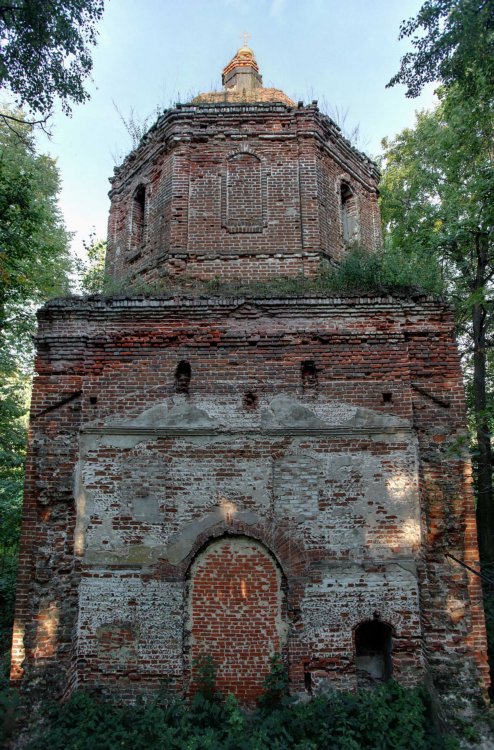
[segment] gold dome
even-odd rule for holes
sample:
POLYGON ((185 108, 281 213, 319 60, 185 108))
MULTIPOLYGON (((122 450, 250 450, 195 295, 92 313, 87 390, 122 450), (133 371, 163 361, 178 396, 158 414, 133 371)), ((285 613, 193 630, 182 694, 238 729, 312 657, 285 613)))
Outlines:
POLYGON ((282 103, 291 107, 295 106, 294 102, 283 92, 275 88, 264 88, 256 59, 252 49, 244 44, 225 67, 222 75, 223 91, 201 93, 192 100, 192 104, 235 103, 282 103))
POLYGON ((236 68, 246 67, 254 69, 259 74, 259 68, 252 49, 244 45, 237 52, 230 62, 225 67, 223 71, 223 77, 227 76, 232 71, 236 68))

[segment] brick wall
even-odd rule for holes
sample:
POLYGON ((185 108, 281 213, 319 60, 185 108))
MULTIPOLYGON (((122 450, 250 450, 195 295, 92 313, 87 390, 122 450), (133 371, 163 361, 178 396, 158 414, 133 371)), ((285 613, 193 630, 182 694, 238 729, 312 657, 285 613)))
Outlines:
POLYGON ((349 146, 335 125, 312 105, 295 109, 285 104, 187 106, 165 113, 143 143, 117 171, 112 183, 107 270, 114 279, 139 278, 154 284, 170 276, 184 275, 202 279, 215 278, 253 280, 277 276, 315 275, 322 258, 339 260, 346 252, 341 221, 340 183, 343 178, 354 189, 358 230, 354 239, 371 250, 378 247, 381 239, 377 201, 377 171, 375 165, 349 146), (132 209, 136 193, 143 185, 146 192, 145 231, 143 240, 137 248, 132 241, 132 209))
POLYGON ((270 657, 283 652, 287 629, 283 607, 282 573, 266 549, 250 537, 224 537, 213 542, 197 556, 191 569, 188 596, 189 664, 192 668, 192 682, 198 678, 197 667, 202 657, 209 656, 218 667, 217 688, 225 694, 234 693, 241 702, 251 702, 262 693, 263 682, 270 670, 270 657))
MULTIPOLYGON (((234 299, 162 297, 54 301, 41 311, 34 391, 12 677, 62 694, 76 685, 95 685, 127 697, 156 688, 164 678, 186 693, 190 686, 192 658, 204 650, 226 651, 219 670, 221 683, 248 699, 258 692, 269 654, 280 648, 288 662, 293 692, 359 686, 361 678, 356 666, 355 631, 360 623, 375 620, 392 628, 392 674, 405 684, 414 684, 427 670, 443 698, 456 694, 479 697, 479 682, 487 684, 485 631, 478 580, 447 555, 478 565, 468 459, 458 447, 465 432, 464 398, 450 312, 430 299, 353 298, 234 299), (248 659, 252 672, 241 673, 237 651, 225 649, 234 625, 231 619, 216 627, 226 611, 213 578, 222 579, 227 555, 234 580, 247 581, 246 615, 254 607, 266 622, 263 648, 248 659), (188 361, 192 374, 185 388, 176 381, 177 365, 188 361), (217 597, 201 599, 201 586, 209 579, 217 597)), ((257 636, 241 647, 253 651, 257 636)))

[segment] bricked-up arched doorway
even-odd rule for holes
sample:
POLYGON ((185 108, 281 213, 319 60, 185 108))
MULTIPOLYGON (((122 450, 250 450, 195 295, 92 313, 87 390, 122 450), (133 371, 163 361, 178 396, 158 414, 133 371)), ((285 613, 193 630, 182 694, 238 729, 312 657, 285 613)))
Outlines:
POLYGON ((246 536, 230 537, 216 539, 201 551, 191 566, 188 590, 189 621, 188 632, 192 687, 194 683, 194 662, 206 654, 217 664, 217 686, 223 694, 233 693, 241 703, 253 702, 262 692, 262 683, 270 668, 270 658, 275 652, 283 653, 287 631, 285 620, 284 588, 282 571, 266 548, 256 540, 246 536))

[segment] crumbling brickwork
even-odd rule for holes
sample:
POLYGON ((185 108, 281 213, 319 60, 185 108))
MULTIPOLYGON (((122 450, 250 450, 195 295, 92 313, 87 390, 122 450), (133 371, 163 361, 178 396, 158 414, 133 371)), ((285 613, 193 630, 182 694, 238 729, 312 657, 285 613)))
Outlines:
POLYGON ((322 261, 339 261, 349 243, 344 243, 341 213, 341 182, 347 183, 355 193, 358 229, 351 241, 374 250, 381 240, 377 194, 378 171, 373 163, 354 150, 341 136, 336 125, 318 111, 316 104, 297 107, 279 103, 185 105, 165 113, 137 150, 117 170, 112 183, 108 241, 107 272, 115 279, 138 277, 150 283, 179 276, 204 279, 263 280, 277 276, 315 276, 322 261), (132 210, 137 192, 144 187, 146 194, 144 235, 137 247, 133 241, 132 210))
POLYGON ((181 291, 53 301, 40 310, 11 678, 28 689, 45 687, 64 696, 76 687, 93 687, 129 699, 156 689, 164 680, 184 695, 194 690, 196 660, 207 654, 217 662, 219 687, 250 703, 260 692, 273 654, 282 654, 295 695, 372 684, 392 676, 408 686, 428 677, 440 696, 479 699, 488 684, 485 631, 479 579, 464 566, 478 567, 474 508, 466 453, 464 396, 451 314, 443 304, 430 298, 291 296, 186 296, 187 277, 267 281, 280 276, 315 275, 325 263, 338 261, 355 241, 373 251, 380 243, 376 167, 343 140, 337 128, 312 105, 298 107, 286 99, 267 101, 255 65, 248 74, 252 51, 243 47, 230 69, 228 91, 167 112, 117 172, 112 184, 107 269, 116 280, 182 281, 181 291), (247 96, 235 89, 236 69, 252 86, 247 96))
POLYGON ((220 674, 223 686, 237 689, 238 654, 224 647, 232 626, 219 600, 215 624, 211 612, 223 573, 213 585, 215 555, 229 553, 236 596, 244 584, 249 607, 268 608, 272 617, 266 646, 248 660, 256 674, 243 675, 248 698, 259 688, 270 655, 280 647, 288 663, 294 692, 360 685, 353 637, 360 623, 376 620, 392 626, 392 675, 407 685, 416 683, 427 668, 443 691, 461 683, 462 692, 474 693, 487 673, 481 601, 477 579, 447 555, 477 566, 473 504, 469 489, 468 460, 458 447, 464 434, 463 394, 451 318, 444 306, 431 300, 301 298, 288 299, 123 299, 53 302, 41 312, 21 574, 14 675, 25 669, 32 680, 54 663, 62 673, 61 685, 98 685, 127 696, 156 687, 164 677, 186 692, 193 658, 200 651, 225 655, 220 674), (253 568, 266 564, 254 591, 255 572, 243 569, 233 539, 254 551, 253 568), (191 365, 185 393, 175 377, 179 362, 191 365), (210 575, 211 595, 201 620, 201 596, 210 575), (313 362, 317 378, 304 379, 302 364, 313 362))

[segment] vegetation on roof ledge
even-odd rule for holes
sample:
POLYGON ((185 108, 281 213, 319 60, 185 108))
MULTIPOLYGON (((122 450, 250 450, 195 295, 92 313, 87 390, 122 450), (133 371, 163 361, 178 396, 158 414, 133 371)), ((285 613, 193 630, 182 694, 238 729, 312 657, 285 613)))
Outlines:
POLYGON ((154 296, 167 297, 185 296, 283 298, 317 295, 347 297, 364 296, 368 297, 391 296, 410 299, 429 295, 442 296, 444 292, 444 284, 439 267, 432 255, 419 257, 415 254, 407 257, 397 250, 389 249, 371 253, 359 247, 353 247, 339 265, 326 264, 316 277, 275 277, 269 280, 252 282, 226 281, 219 277, 205 282, 185 275, 165 278, 151 283, 139 278, 115 281, 101 277, 83 290, 86 294, 110 297, 154 296))

